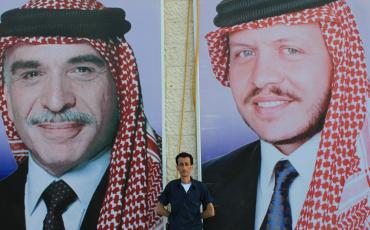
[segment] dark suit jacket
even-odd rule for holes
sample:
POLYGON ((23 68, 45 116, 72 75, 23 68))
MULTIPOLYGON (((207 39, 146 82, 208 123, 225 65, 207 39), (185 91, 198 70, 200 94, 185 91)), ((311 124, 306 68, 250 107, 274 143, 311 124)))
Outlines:
MULTIPOLYGON (((28 162, 24 161, 14 173, 2 181, 0 183, 0 226, 5 227, 8 229, 21 230, 26 229, 25 220, 25 213, 24 198, 25 186, 28 169, 28 162)), ((92 198, 87 210, 82 224, 80 229, 96 229, 98 219, 100 210, 105 194, 108 182, 108 169, 107 169, 92 198)))
POLYGON ((260 142, 257 141, 240 148, 222 157, 207 162, 202 165, 202 179, 209 189, 214 197, 215 212, 215 216, 204 220, 204 229, 227 230, 250 229, 254 229, 257 186, 260 171, 261 157, 260 142))

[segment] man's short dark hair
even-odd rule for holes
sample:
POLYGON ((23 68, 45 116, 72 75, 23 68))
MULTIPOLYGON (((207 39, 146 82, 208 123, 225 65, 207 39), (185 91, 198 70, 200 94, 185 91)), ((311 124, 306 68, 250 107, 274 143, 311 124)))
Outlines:
POLYGON ((176 157, 176 166, 178 163, 178 158, 188 158, 186 157, 190 158, 190 162, 192 166, 193 164, 193 159, 192 155, 186 152, 183 152, 179 153, 176 157))

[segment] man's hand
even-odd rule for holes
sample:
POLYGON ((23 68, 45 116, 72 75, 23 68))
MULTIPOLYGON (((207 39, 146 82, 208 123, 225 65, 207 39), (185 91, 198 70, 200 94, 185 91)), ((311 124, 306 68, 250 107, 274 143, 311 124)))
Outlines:
POLYGON ((156 205, 155 210, 156 214, 160 216, 164 216, 168 217, 170 214, 170 212, 166 209, 164 207, 159 201, 156 205))
POLYGON ((215 212, 214 207, 212 203, 209 203, 207 206, 205 211, 201 213, 201 218, 203 219, 215 216, 215 212))

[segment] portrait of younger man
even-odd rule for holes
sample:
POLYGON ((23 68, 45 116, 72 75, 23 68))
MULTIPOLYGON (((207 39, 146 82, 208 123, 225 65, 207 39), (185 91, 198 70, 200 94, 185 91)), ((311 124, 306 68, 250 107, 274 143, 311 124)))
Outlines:
POLYGON ((214 24, 219 28, 215 31, 209 32, 206 37, 212 69, 217 80, 224 86, 229 87, 236 107, 245 124, 258 136, 258 140, 243 146, 221 157, 202 163, 202 178, 214 196, 216 217, 205 220, 205 229, 307 229, 346 228, 369 228, 370 212, 370 187, 367 181, 369 177, 367 170, 369 163, 369 106, 370 85, 367 73, 363 45, 353 14, 346 1, 340 0, 300 1, 224 1, 218 4, 214 24))

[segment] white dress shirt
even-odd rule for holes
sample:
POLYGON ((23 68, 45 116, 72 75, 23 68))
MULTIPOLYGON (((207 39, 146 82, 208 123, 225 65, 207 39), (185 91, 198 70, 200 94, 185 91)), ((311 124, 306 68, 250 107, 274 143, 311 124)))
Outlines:
POLYGON ((47 212, 46 206, 41 196, 43 192, 53 181, 62 179, 73 189, 77 196, 77 198, 62 215, 65 229, 70 230, 75 230, 80 229, 85 213, 92 197, 104 174, 109 164, 110 158, 110 151, 108 148, 90 160, 69 171, 60 177, 56 177, 50 174, 38 165, 32 158, 32 155, 29 159, 28 168, 29 166, 25 190, 25 207, 26 229, 41 230, 43 227, 43 221, 47 212))
POLYGON ((259 229, 262 224, 272 197, 275 181, 274 168, 277 162, 283 160, 288 160, 298 173, 299 174, 292 183, 289 189, 289 199, 292 215, 292 225, 296 226, 299 216, 301 210, 309 188, 313 173, 318 149, 320 141, 320 137, 321 133, 318 133, 309 140, 307 141, 288 156, 287 156, 282 153, 275 147, 271 144, 261 140, 261 169, 258 181, 257 194, 255 224, 255 229, 259 229))

